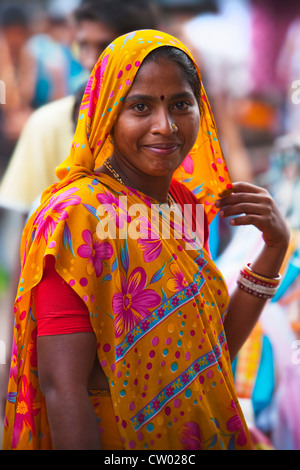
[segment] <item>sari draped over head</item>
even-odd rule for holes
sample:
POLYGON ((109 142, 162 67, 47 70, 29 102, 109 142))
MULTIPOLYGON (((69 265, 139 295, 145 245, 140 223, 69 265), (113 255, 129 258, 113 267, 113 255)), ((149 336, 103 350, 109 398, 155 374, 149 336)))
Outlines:
MULTIPOLYGON (((15 322, 11 369, 5 418, 4 449, 52 449, 44 396, 39 388, 36 342, 37 328, 33 288, 41 281, 47 255, 55 256, 55 269, 83 300, 88 309, 92 327, 97 339, 97 354, 109 384, 112 406, 123 449, 250 449, 251 445, 247 428, 235 393, 228 349, 223 324, 229 301, 227 289, 222 276, 197 238, 189 233, 179 237, 176 219, 155 201, 141 192, 124 186, 108 175, 94 172, 114 150, 109 135, 124 100, 145 57, 155 48, 170 45, 183 50, 192 58, 185 46, 174 37, 158 31, 144 30, 130 33, 115 40, 102 54, 92 73, 83 98, 70 155, 56 170, 60 181, 43 192, 40 207, 33 213, 24 230, 21 246, 22 269, 14 308, 15 322), (149 208, 159 207, 156 219, 149 216, 149 208), (137 205, 139 209, 138 225, 135 218, 137 205), (168 237, 163 232, 169 228, 168 237)), ((196 143, 174 175, 174 179, 190 189, 204 207, 209 222, 217 212, 214 203, 220 193, 232 187, 207 98, 202 87, 204 111, 196 143)))

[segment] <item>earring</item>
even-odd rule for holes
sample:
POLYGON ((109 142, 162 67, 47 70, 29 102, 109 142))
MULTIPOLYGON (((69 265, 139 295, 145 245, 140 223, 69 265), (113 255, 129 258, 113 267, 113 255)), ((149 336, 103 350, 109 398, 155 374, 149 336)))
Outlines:
POLYGON ((178 131, 178 128, 175 123, 172 123, 171 127, 173 128, 171 129, 178 131))

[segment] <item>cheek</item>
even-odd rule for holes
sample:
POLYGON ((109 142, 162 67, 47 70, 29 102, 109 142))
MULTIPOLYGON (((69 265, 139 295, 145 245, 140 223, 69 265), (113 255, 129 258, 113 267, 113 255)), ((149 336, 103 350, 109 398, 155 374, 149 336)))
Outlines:
POLYGON ((195 114, 195 115, 191 117, 192 118, 188 120, 183 123, 186 140, 186 145, 190 145, 191 148, 194 144, 197 138, 199 131, 200 126, 201 124, 200 119, 200 115, 196 113, 195 114))
POLYGON ((133 148, 137 147, 144 134, 144 130, 142 126, 138 123, 133 120, 122 118, 123 119, 118 119, 113 128, 112 132, 115 144, 119 147, 126 147, 131 146, 129 147, 133 148))

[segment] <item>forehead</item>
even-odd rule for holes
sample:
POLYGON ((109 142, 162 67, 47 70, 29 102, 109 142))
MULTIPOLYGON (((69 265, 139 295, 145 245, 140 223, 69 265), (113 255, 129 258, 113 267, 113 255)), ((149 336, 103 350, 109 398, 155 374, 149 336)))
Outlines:
POLYGON ((150 91, 155 94, 159 95, 160 98, 175 90, 177 91, 193 91, 187 79, 184 69, 178 64, 174 60, 162 58, 160 58, 155 61, 150 61, 142 64, 136 76, 130 91, 129 95, 137 92, 138 90, 143 91, 150 91))

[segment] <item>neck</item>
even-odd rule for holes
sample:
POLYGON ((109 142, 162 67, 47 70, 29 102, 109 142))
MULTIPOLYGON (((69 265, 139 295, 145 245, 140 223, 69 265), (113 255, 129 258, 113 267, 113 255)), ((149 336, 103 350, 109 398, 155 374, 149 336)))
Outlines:
POLYGON ((141 176, 136 169, 126 165, 125 170, 121 169, 116 158, 113 155, 109 160, 112 169, 110 169, 104 165, 95 171, 97 172, 101 172, 115 178, 117 180, 127 187, 135 189, 156 200, 161 203, 167 203, 168 201, 169 188, 171 183, 172 175, 158 177, 150 175, 145 175, 141 176), (114 172, 111 172, 113 168, 114 172))

